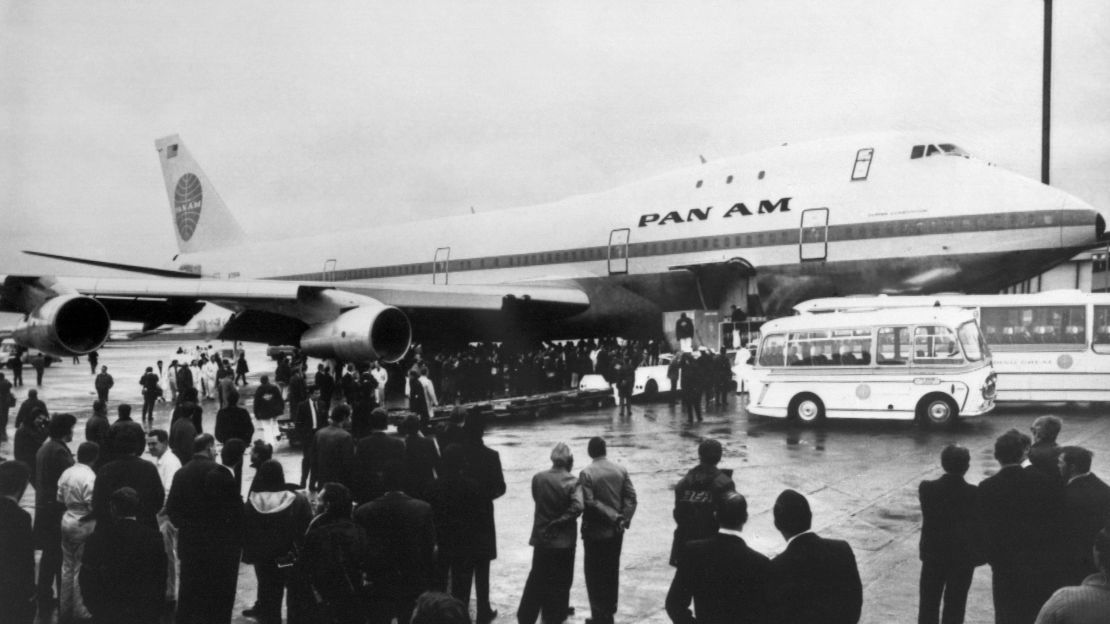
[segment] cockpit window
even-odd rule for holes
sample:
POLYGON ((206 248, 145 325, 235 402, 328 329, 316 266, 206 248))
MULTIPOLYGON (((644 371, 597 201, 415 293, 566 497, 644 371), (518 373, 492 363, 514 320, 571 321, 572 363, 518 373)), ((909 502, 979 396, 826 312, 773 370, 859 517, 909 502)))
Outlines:
POLYGON ((953 144, 945 143, 940 144, 916 145, 911 148, 911 159, 916 159, 940 154, 970 158, 970 154, 961 148, 953 144))
POLYGON ((970 158, 970 154, 961 148, 953 144, 946 144, 939 144, 940 149, 947 155, 964 157, 965 158, 970 158))

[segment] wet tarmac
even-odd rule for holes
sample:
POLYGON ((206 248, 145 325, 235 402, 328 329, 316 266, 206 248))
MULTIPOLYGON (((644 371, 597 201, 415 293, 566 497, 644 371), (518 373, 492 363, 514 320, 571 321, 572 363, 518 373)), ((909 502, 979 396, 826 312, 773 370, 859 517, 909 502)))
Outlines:
MULTIPOLYGON (((927 430, 907 422, 833 421, 820 428, 806 429, 747 414, 743 407, 745 396, 732 396, 728 406, 708 410, 702 423, 690 424, 666 402, 634 405, 632 416, 618 417, 615 407, 560 415, 533 422, 491 425, 485 443, 500 453, 509 491, 495 502, 499 556, 491 568, 491 598, 502 622, 513 621, 532 557, 528 541, 532 523, 531 474, 549 467, 548 455, 555 442, 567 442, 575 456, 575 470, 589 462, 585 443, 596 434, 607 439, 610 458, 629 469, 640 503, 624 542, 618 622, 668 622, 663 602, 674 571, 667 563, 674 525, 672 519, 673 485, 695 462, 698 441, 711 436, 725 445, 721 467, 733 469, 736 486, 748 499, 751 519, 743 531, 750 546, 772 557, 785 543, 773 526, 770 509, 777 494, 788 487, 807 495, 814 514, 814 530, 821 535, 848 540, 855 552, 864 586, 863 623, 908 622, 916 619, 920 517, 917 489, 920 480, 940 476, 939 452, 948 443, 959 443, 971 449, 972 464, 967 481, 977 483, 998 469, 992 455, 994 437, 1011 427, 1027 432, 1035 417, 1053 413, 1065 421, 1059 443, 1084 445, 1095 452, 1093 471, 1105 477, 1110 474, 1110 406, 1093 404, 1003 405, 990 415, 963 421, 955 429, 927 430)), ((146 366, 173 359, 179 343, 169 342, 111 343, 100 351, 100 361, 115 378, 109 409, 113 421, 117 402, 132 402, 137 417, 141 404, 139 378, 146 366)), ((71 448, 83 441, 84 423, 95 394, 87 361, 74 365, 67 359, 48 367, 40 394, 52 412, 71 411, 80 419, 71 448)), ((976 570, 968 604, 967 623, 994 622, 988 566, 976 570)), ((246 345, 252 371, 243 401, 246 405, 260 375, 273 371, 263 346, 246 345)), ((242 565, 234 622, 253 622, 239 613, 255 601, 253 569, 242 565)), ((589 614, 579 547, 571 603, 577 610, 569 622, 582 623, 589 614)), ((299 478, 300 452, 280 442, 275 452, 291 481, 299 478)), ((169 404, 157 406, 155 426, 168 428, 169 404)), ((205 403, 205 430, 211 432, 216 410, 215 401, 205 403)), ((34 383, 33 370, 25 369, 24 378, 32 383, 15 390, 20 402, 34 383)), ((11 442, 0 445, 0 455, 11 456, 11 442)), ((247 467, 243 487, 249 484, 254 472, 247 467)), ((33 492, 24 499, 33 507, 33 492)))

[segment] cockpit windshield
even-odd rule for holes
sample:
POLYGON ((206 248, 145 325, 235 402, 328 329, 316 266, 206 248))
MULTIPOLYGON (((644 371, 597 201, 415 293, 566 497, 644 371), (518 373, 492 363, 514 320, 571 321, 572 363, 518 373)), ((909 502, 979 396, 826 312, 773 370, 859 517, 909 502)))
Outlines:
POLYGON ((938 144, 914 145, 911 151, 911 159, 915 159, 937 155, 942 155, 957 156, 967 158, 971 158, 971 154, 965 150, 953 144, 947 143, 940 143, 938 144))

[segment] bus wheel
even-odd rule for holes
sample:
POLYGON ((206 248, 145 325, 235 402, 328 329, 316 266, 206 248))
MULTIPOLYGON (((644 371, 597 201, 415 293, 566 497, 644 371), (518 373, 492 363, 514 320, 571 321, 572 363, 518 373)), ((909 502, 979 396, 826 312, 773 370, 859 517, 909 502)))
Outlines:
POLYGON ((812 394, 799 394, 792 402, 789 411, 789 416, 793 419, 808 424, 816 423, 824 419, 825 413, 825 409, 820 399, 816 396, 812 394))
POLYGON ((957 413, 957 407, 950 398, 943 396, 934 396, 923 399, 919 405, 919 413, 928 424, 935 426, 940 426, 949 425, 956 421, 957 413))
POLYGON ((645 384, 645 388, 643 393, 645 400, 652 400, 656 399, 659 391, 657 382, 653 379, 649 379, 645 384))

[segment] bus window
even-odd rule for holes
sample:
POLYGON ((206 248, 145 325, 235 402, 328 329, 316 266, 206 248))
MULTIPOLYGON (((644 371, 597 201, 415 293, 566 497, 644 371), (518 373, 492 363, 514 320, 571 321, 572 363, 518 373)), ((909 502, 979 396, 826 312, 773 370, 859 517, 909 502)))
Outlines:
POLYGON ((880 365, 905 365, 909 362, 911 343, 910 345, 909 327, 883 327, 878 330, 878 349, 875 361, 880 365))
POLYGON ((1086 315, 1084 306, 1012 306, 1014 307, 982 307, 980 319, 989 344, 1008 345, 1067 344, 1086 344, 1086 315))
POLYGON ((1096 305, 1094 308, 1094 316, 1092 348, 1096 353, 1110 353, 1110 306, 1104 306, 1096 305))
POLYGON ((763 341, 760 351, 759 364, 763 366, 771 367, 784 365, 785 343, 785 337, 780 334, 766 336, 763 341))
POLYGON ((958 333, 966 358, 970 361, 981 361, 989 351, 985 341, 977 325, 969 322, 962 325, 958 328, 958 333))
POLYGON ((956 364, 963 363, 963 358, 955 335, 947 327, 933 326, 924 326, 915 328, 914 337, 914 363, 923 365, 956 364))

